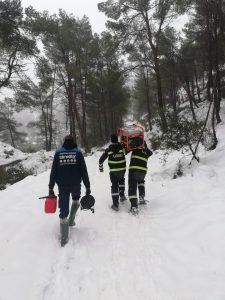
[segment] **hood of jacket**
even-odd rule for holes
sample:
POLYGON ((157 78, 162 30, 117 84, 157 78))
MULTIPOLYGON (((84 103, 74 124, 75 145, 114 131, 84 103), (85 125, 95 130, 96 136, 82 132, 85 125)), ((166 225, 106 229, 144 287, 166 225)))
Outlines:
POLYGON ((109 149, 111 151, 114 153, 116 153, 120 150, 123 149, 121 144, 118 142, 116 143, 114 143, 110 144, 109 149))
POLYGON ((77 148, 77 144, 72 140, 65 140, 62 146, 62 147, 66 149, 70 149, 77 148))

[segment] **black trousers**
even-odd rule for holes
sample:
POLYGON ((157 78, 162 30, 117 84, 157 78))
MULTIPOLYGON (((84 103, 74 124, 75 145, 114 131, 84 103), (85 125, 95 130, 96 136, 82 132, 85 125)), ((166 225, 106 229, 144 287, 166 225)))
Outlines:
POLYGON ((129 186, 128 191, 129 199, 131 203, 131 206, 136 207, 138 206, 138 203, 137 198, 138 200, 137 194, 137 190, 138 188, 140 198, 145 197, 145 177, 146 173, 138 170, 130 170, 129 173, 128 180, 128 184, 129 186))
POLYGON ((69 214, 70 208, 70 193, 72 196, 72 200, 78 201, 80 197, 81 191, 81 185, 77 186, 66 186, 68 187, 62 186, 58 186, 59 194, 59 201, 58 205, 60 210, 59 218, 62 219, 67 218, 69 214))
POLYGON ((119 196, 124 196, 125 186, 125 172, 110 172, 110 179, 112 184, 111 186, 111 190, 112 200, 114 205, 117 206, 119 205, 119 196))

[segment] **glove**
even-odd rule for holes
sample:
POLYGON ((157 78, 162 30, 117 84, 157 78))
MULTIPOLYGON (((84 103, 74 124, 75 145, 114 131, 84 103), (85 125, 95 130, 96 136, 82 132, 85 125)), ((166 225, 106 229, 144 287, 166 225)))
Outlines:
POLYGON ((146 141, 144 141, 144 149, 147 149, 148 147, 146 141))
POLYGON ((54 190, 53 189, 49 189, 49 197, 55 197, 54 190))
POLYGON ((103 172, 103 164, 101 163, 99 163, 99 171, 102 172, 103 172))
POLYGON ((91 193, 91 192, 90 188, 86 188, 86 195, 90 195, 91 193))

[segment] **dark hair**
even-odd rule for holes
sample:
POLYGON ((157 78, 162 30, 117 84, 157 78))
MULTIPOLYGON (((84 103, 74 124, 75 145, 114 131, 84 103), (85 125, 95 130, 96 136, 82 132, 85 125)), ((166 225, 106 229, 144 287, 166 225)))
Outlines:
POLYGON ((70 135, 66 135, 64 139, 64 141, 68 141, 69 140, 74 141, 74 140, 73 136, 69 134, 70 135))
POLYGON ((70 135, 66 135, 64 139, 63 147, 67 149, 70 149, 77 148, 77 145, 72 135, 68 134, 70 135))
POLYGON ((118 143, 118 138, 117 133, 116 135, 115 133, 111 135, 111 142, 114 143, 118 143))

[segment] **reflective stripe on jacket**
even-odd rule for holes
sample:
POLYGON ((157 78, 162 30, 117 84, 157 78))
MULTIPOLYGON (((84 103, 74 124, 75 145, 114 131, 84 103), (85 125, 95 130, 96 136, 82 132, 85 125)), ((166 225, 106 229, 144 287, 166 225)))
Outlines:
POLYGON ((103 165, 104 161, 108 158, 108 163, 110 171, 111 172, 117 172, 126 171, 126 161, 124 151, 120 143, 112 143, 105 151, 102 155, 99 160, 99 169, 102 170, 103 170, 103 165))
POLYGON ((140 149, 136 149, 132 151, 130 163, 129 170, 138 170, 146 173, 147 172, 147 168, 148 156, 149 158, 152 154, 152 151, 147 148, 144 148, 140 149))

